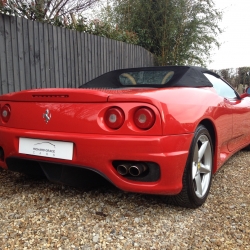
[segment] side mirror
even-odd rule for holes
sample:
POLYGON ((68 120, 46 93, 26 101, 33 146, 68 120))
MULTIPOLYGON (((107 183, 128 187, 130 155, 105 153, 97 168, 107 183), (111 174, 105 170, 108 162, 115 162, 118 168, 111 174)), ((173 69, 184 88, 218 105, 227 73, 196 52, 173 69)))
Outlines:
POLYGON ((249 96, 250 94, 250 87, 247 87, 246 90, 246 92, 249 96))
POLYGON ((241 94, 240 97, 242 98, 246 97, 250 97, 250 87, 247 87, 245 91, 245 93, 241 94))

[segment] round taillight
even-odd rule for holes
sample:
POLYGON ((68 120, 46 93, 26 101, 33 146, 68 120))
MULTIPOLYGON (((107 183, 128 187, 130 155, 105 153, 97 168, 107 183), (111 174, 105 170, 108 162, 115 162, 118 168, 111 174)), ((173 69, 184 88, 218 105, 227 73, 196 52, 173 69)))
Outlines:
POLYGON ((105 114, 104 119, 105 122, 108 127, 112 129, 117 129, 121 127, 124 122, 125 118, 125 116, 123 110, 117 107, 113 107, 109 109, 108 109, 105 114))
POLYGON ((4 122, 8 122, 10 117, 11 111, 10 106, 6 104, 7 105, 4 105, 1 109, 1 117, 4 122))
POLYGON ((146 130, 152 127, 155 122, 155 113, 151 109, 146 107, 142 107, 137 110, 134 115, 134 122, 135 124, 138 128, 146 130))

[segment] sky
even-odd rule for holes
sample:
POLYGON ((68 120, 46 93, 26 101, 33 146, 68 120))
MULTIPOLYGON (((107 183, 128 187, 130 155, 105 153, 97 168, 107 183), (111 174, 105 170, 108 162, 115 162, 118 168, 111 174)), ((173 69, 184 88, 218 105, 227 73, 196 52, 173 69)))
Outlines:
POLYGON ((207 63, 208 69, 215 69, 236 68, 245 66, 250 67, 250 0, 213 0, 216 7, 224 11, 223 19, 219 26, 224 29, 224 32, 218 36, 218 40, 221 44, 221 48, 213 50, 213 56, 211 57, 212 63, 207 63))

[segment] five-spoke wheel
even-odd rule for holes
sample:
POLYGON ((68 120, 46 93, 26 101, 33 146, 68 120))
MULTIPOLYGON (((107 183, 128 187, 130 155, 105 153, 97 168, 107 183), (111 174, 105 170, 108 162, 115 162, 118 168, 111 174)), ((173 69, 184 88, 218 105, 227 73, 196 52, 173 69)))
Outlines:
POLYGON ((206 193, 209 187, 211 178, 212 166, 212 154, 211 145, 208 137, 204 134, 200 135, 197 141, 196 141, 192 165, 192 174, 193 186, 195 193, 197 197, 202 198, 206 193))
POLYGON ((213 161, 213 146, 211 137, 207 129, 203 125, 199 125, 196 130, 194 136, 191 146, 186 166, 184 171, 183 178, 183 188, 180 194, 174 197, 175 203, 182 206, 194 208, 201 206, 205 201, 208 195, 210 189, 212 177, 213 161))

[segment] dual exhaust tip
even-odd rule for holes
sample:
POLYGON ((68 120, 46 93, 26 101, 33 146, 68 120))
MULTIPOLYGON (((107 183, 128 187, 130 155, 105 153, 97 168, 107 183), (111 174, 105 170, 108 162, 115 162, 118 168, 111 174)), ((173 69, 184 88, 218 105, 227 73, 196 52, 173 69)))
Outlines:
POLYGON ((143 173, 148 170, 148 168, 145 164, 141 163, 132 164, 126 163, 125 163, 117 166, 117 171, 120 175, 124 176, 130 174, 132 176, 137 177, 141 175, 143 173))

